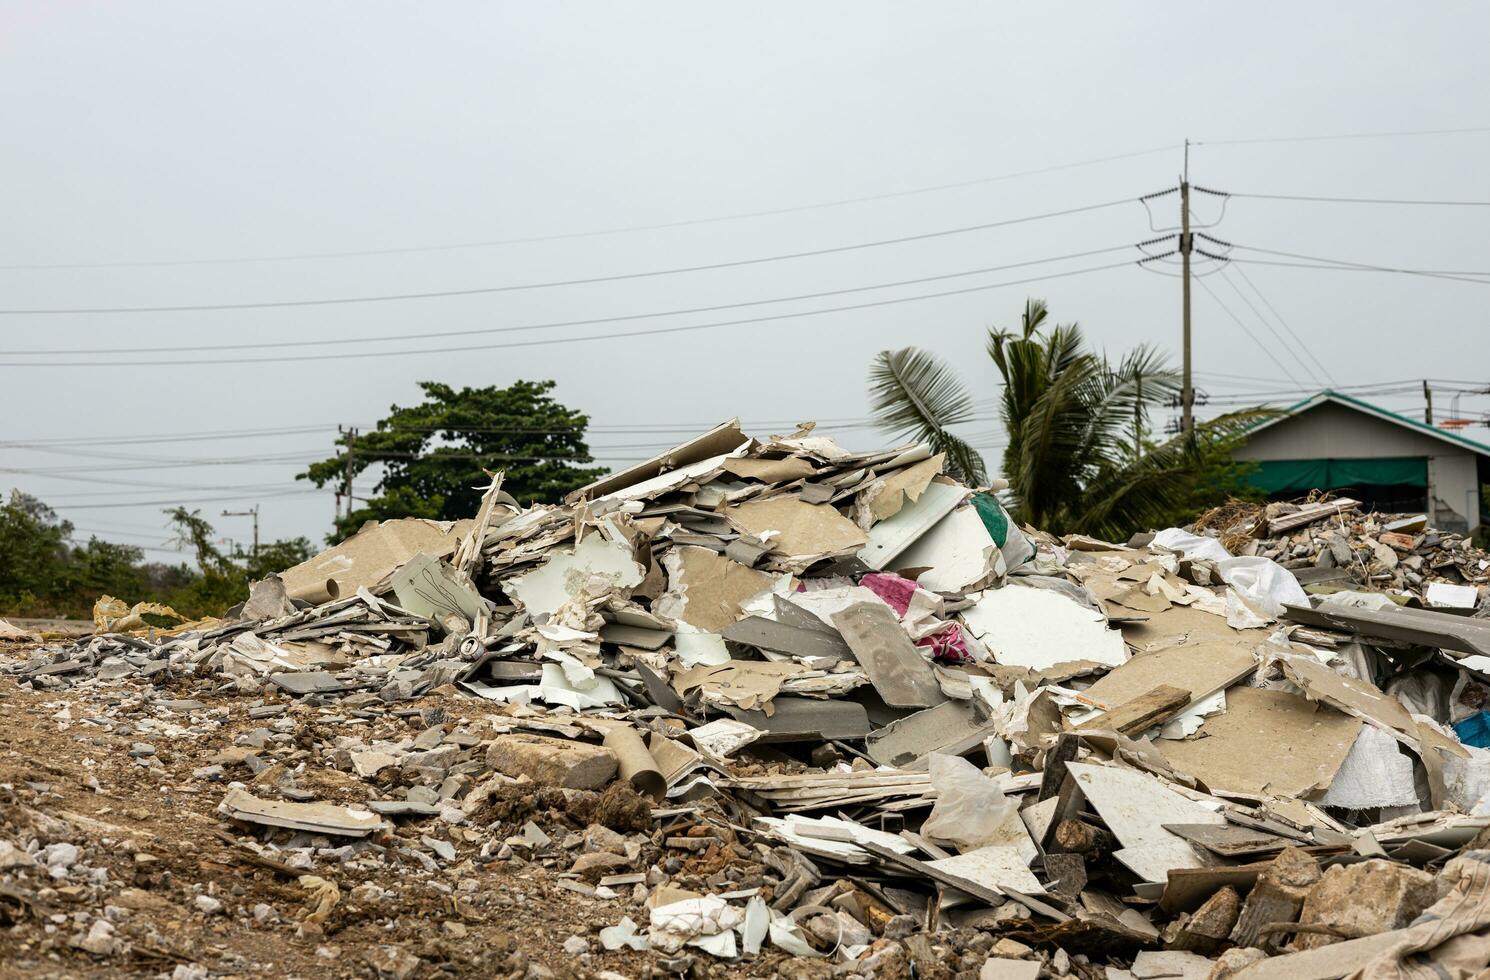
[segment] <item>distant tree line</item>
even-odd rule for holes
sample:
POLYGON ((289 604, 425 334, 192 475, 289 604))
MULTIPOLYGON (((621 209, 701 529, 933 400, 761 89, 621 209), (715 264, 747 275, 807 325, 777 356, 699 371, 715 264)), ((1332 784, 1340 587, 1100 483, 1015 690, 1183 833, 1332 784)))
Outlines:
POLYGON ((181 508, 166 511, 179 544, 193 552, 198 564, 146 562, 143 548, 101 540, 96 535, 79 544, 73 523, 62 519, 40 499, 15 490, 0 509, 0 615, 89 619, 97 597, 106 593, 131 603, 145 600, 165 603, 188 617, 218 614, 246 596, 248 583, 307 559, 315 551, 306 537, 270 542, 253 553, 236 547, 226 553, 213 544, 213 529, 199 513, 181 508))

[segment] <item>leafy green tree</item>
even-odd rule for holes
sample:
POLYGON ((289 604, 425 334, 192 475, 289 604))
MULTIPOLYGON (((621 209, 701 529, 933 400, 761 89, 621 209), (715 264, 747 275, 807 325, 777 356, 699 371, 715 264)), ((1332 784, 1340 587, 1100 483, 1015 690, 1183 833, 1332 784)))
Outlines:
MULTIPOLYGON (((1002 474, 1009 484, 1007 497, 1017 519, 1051 531, 1120 538, 1140 529, 1170 523, 1181 513, 1244 491, 1244 470, 1231 460, 1231 451, 1261 412, 1238 412, 1197 424, 1194 436, 1153 441, 1147 428, 1147 414, 1180 393, 1180 377, 1152 347, 1140 346, 1115 363, 1088 349, 1078 324, 1047 325, 1048 311, 1042 300, 1027 301, 1019 331, 990 330, 987 351, 1002 379, 1001 414, 1008 438, 1002 461, 1002 474)), ((948 428, 972 419, 972 396, 950 368, 928 352, 907 348, 879 353, 869 374, 873 407, 882 428, 929 442, 935 450, 947 452, 950 468, 974 483, 987 479, 979 455, 948 428)))
POLYGON ((74 525, 58 518, 54 511, 36 498, 15 490, 0 510, 0 601, 5 608, 18 610, 31 606, 36 600, 57 596, 67 591, 69 542, 74 525))
MULTIPOLYGON (((353 478, 376 465, 382 469, 373 497, 338 522, 333 540, 347 536, 369 519, 381 520, 411 516, 452 520, 476 515, 483 488, 490 482, 484 470, 505 470, 503 489, 522 502, 554 502, 606 472, 604 468, 583 466, 593 461, 584 437, 589 418, 558 403, 548 394, 556 385, 551 381, 518 381, 508 387, 456 388, 436 382, 421 382, 425 401, 412 407, 392 406, 375 431, 340 437, 337 444, 351 453, 353 478)), ((299 476, 321 487, 342 485, 348 467, 345 454, 313 464, 299 476)))
POLYGON ((215 533, 211 524, 197 512, 178 507, 166 511, 176 529, 176 541, 183 547, 190 547, 195 554, 200 572, 171 591, 169 603, 185 615, 217 615, 246 598, 250 583, 304 561, 315 553, 309 540, 303 537, 273 541, 261 546, 256 554, 238 548, 226 555, 214 542, 215 533))
POLYGON ((107 542, 94 536, 85 545, 72 549, 68 572, 69 582, 68 593, 82 604, 89 604, 100 595, 107 594, 137 602, 147 594, 147 577, 142 567, 143 551, 138 547, 107 542))
POLYGON ((171 597, 170 604, 185 616, 218 615, 247 596, 248 578, 243 568, 236 564, 213 543, 214 529, 198 510, 189 510, 179 506, 165 511, 175 527, 178 547, 193 549, 201 573, 171 597))

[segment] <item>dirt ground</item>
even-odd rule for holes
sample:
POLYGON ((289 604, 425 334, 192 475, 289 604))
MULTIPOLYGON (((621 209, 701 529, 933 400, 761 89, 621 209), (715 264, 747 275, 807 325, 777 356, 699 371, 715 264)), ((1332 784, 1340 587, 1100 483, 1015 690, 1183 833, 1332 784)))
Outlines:
MULTIPOLYGON (((645 930, 646 910, 626 887, 614 899, 579 894, 541 859, 482 857, 481 848, 532 819, 556 838, 585 828, 569 814, 534 810, 533 799, 508 807, 511 829, 466 828, 431 819, 399 821, 376 841, 378 854, 293 868, 258 855, 249 844, 271 832, 230 824, 215 812, 231 778, 252 784, 267 777, 232 768, 236 739, 270 723, 247 715, 260 698, 212 697, 189 685, 163 696, 202 701, 190 724, 130 688, 32 692, 5 676, 0 685, 0 975, 36 977, 150 976, 417 977, 437 976, 634 978, 679 973, 659 967, 659 953, 605 952, 594 934, 629 915, 645 930), (304 919, 316 903, 303 873, 333 882, 339 897, 320 926, 304 919), (30 840, 59 856, 59 867, 25 866, 30 840), (457 857, 432 869, 426 837, 451 845, 457 857), (195 774, 214 760, 229 767, 224 779, 195 774), (565 951, 576 935, 587 941, 588 952, 565 951)), ((293 735, 268 770, 312 759, 338 733, 291 705, 279 727, 293 735)), ((367 787, 352 774, 308 764, 299 784, 323 801, 363 802, 367 787)), ((697 956, 692 976, 802 976, 770 955, 735 967, 697 956)), ((488 706, 463 700, 443 706, 477 716, 488 706)), ((410 721, 390 716, 373 726, 411 726, 410 721)), ((366 737, 368 725, 348 722, 348 732, 366 737)))

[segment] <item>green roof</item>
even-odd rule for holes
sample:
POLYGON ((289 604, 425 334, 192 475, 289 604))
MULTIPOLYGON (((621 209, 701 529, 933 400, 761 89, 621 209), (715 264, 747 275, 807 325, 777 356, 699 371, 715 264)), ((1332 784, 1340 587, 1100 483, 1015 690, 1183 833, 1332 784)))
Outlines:
POLYGON ((1490 457, 1490 446, 1412 418, 1380 407, 1331 389, 1326 389, 1283 409, 1277 417, 1261 421, 1250 430, 1255 432, 1290 418, 1327 401, 1333 402, 1425 434, 1484 456, 1490 457))

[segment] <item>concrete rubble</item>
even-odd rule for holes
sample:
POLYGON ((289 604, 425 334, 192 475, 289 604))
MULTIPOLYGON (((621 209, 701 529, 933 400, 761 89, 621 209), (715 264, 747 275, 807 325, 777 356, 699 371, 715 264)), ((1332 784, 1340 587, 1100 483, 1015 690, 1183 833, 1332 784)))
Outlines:
POLYGON ((48 699, 59 732, 120 739, 109 765, 159 780, 164 794, 212 803, 192 831, 218 849, 200 860, 273 885, 278 901, 251 903, 229 884, 188 895, 151 846, 116 827, 108 812, 51 811, 44 778, 0 787, 0 925, 46 928, 14 955, 29 964, 78 955, 109 971, 188 977, 234 972, 175 942, 162 917, 254 925, 315 949, 329 975, 1042 977, 1191 978, 1474 976, 1490 965, 1490 660, 1480 653, 1490 559, 1416 516, 1365 515, 1352 500, 1234 507, 1118 544, 1014 526, 994 487, 965 487, 922 445, 853 453, 812 431, 752 439, 730 421, 666 454, 577 491, 562 505, 522 507, 494 479, 472 521, 371 524, 337 549, 262 583, 225 619, 195 622, 106 599, 95 635, 67 640, 4 635, 5 669, 16 693, 48 699), (483 921, 557 917, 558 895, 583 913, 542 962, 500 950, 454 953, 483 921), (337 938, 368 927, 386 938, 355 964, 338 961, 337 938))

